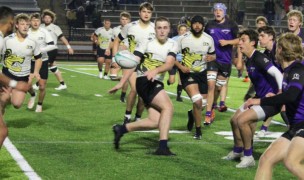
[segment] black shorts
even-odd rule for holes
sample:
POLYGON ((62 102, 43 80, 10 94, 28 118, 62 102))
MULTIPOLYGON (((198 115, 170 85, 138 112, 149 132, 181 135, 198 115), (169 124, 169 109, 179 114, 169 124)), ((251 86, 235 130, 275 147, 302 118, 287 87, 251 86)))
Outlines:
POLYGON ((164 86, 162 82, 155 80, 153 82, 148 80, 146 76, 142 76, 144 77, 138 77, 136 80, 136 89, 138 94, 143 100, 146 105, 150 105, 150 104, 154 98, 160 91, 164 89, 164 86))
POLYGON ((278 105, 280 106, 261 106, 261 107, 263 110, 265 114, 265 119, 262 121, 265 121, 270 117, 274 116, 279 113, 280 113, 282 106, 278 105))
MULTIPOLYGON (((47 80, 48 78, 48 70, 49 72, 48 67, 48 61, 42 61, 42 65, 40 70, 39 72, 41 79, 47 80)), ((35 72, 34 71, 35 65, 35 61, 31 61, 31 73, 35 72)))
POLYGON ((282 134, 282 138, 283 137, 289 140, 292 140, 292 138, 297 136, 300 137, 304 138, 304 121, 303 121, 299 123, 291 126, 289 130, 282 134))
POLYGON ((230 64, 220 63, 216 61, 212 61, 207 63, 207 71, 214 71, 218 72, 218 75, 220 75, 226 78, 230 77, 231 73, 231 70, 232 64, 230 64))
POLYGON ((112 58, 111 54, 110 56, 105 55, 105 53, 106 49, 101 49, 98 45, 97 48, 97 57, 104 57, 106 59, 112 59, 112 58))
POLYGON ((203 94, 207 94, 208 90, 207 77, 207 71, 205 70, 201 72, 197 73, 184 73, 180 70, 179 69, 180 77, 183 89, 185 89, 188 85, 193 84, 198 84, 200 93, 203 94))
POLYGON ((16 76, 10 73, 7 68, 3 67, 2 72, 3 74, 12 79, 17 81, 21 81, 28 82, 29 78, 29 76, 25 76, 21 77, 16 76))
POLYGON ((169 72, 169 75, 175 75, 178 69, 177 66, 174 65, 171 70, 167 71, 169 72))
POLYGON ((56 59, 58 53, 58 49, 55 49, 47 52, 48 56, 48 63, 53 64, 56 59))

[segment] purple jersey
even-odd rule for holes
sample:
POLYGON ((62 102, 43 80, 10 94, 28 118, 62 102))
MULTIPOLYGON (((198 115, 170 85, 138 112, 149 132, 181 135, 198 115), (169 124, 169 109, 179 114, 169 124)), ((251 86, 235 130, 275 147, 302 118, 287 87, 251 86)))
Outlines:
POLYGON ((227 64, 231 64, 232 56, 232 52, 233 46, 231 45, 221 46, 219 42, 219 40, 232 40, 237 38, 238 31, 238 27, 236 23, 235 22, 231 20, 226 18, 224 22, 220 24, 215 21, 216 20, 210 21, 208 22, 205 28, 205 32, 211 36, 214 40, 215 49, 216 55, 216 61, 222 63, 227 64))
POLYGON ((264 54, 272 61, 273 65, 279 69, 281 73, 282 71, 283 73, 283 70, 281 66, 277 61, 275 57, 276 49, 276 43, 274 43, 273 46, 272 50, 270 52, 267 48, 264 52, 264 54))
POLYGON ((248 74, 249 77, 254 86, 254 88, 256 92, 256 97, 260 98, 264 97, 267 93, 271 92, 276 94, 278 91, 278 86, 276 81, 274 77, 273 77, 267 72, 269 68, 274 66, 270 59, 265 55, 259 51, 255 50, 255 51, 251 57, 247 59, 246 63, 246 67, 248 74))
MULTIPOLYGON (((302 47, 304 47, 304 29, 300 29, 300 31, 297 35, 302 39, 302 47)), ((285 32, 287 32, 285 33, 289 32, 293 33, 287 29, 285 32)))
POLYGON ((284 70, 283 85, 282 91, 284 92, 288 90, 290 87, 294 87, 299 89, 301 92, 296 99, 297 100, 290 103, 285 103, 286 109, 286 114, 288 118, 290 125, 296 124, 304 121, 304 65, 301 63, 296 61, 284 70))

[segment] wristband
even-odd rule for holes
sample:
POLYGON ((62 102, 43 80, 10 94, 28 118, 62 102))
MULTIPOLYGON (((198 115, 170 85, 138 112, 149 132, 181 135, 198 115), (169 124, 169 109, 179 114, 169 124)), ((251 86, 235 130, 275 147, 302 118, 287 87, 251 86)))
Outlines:
POLYGON ((10 80, 9 83, 9 87, 15 88, 17 85, 17 81, 13 80, 10 80))
POLYGON ((71 49, 71 46, 69 45, 65 46, 68 48, 66 49, 71 49))

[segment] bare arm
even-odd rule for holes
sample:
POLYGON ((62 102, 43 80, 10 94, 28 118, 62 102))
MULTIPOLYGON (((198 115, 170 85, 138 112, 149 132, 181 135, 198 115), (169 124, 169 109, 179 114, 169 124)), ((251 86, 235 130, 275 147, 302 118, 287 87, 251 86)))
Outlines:
POLYGON ((60 36, 60 39, 66 46, 68 50, 68 53, 72 55, 74 54, 74 51, 67 40, 63 35, 61 38, 60 36))

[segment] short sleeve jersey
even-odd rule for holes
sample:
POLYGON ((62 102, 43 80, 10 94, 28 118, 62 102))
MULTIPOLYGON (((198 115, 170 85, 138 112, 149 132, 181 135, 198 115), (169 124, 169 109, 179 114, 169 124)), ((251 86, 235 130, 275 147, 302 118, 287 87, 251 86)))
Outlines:
MULTIPOLYGON (((136 48, 134 54, 138 55, 143 58, 143 60, 137 70, 137 76, 139 77, 144 76, 144 73, 149 70, 152 70, 164 64, 166 61, 167 56, 173 56, 175 59, 178 50, 178 46, 176 41, 173 40, 168 38, 168 40, 163 44, 159 43, 159 41, 155 38, 150 40, 144 41, 139 43, 136 48)), ((162 82, 164 78, 165 74, 165 72, 158 74, 155 79, 162 82)))
POLYGON ((103 27, 99 27, 101 28, 96 29, 94 33, 96 33, 94 34, 98 37, 99 47, 102 49, 106 49, 108 48, 110 43, 113 36, 113 29, 111 28, 107 30, 103 27))
POLYGON ((120 34, 119 35, 120 40, 128 39, 129 49, 129 51, 133 53, 138 42, 144 41, 148 39, 156 37, 155 36, 155 32, 154 25, 151 21, 148 27, 144 28, 141 27, 140 24, 139 20, 138 20, 130 23, 123 27, 123 28, 120 34))
POLYGON ((216 20, 210 21, 208 22, 205 28, 205 32, 211 36, 214 40, 216 55, 216 61, 220 63, 229 64, 231 64, 232 56, 232 52, 233 46, 231 45, 221 46, 219 42, 219 40, 232 40, 237 38, 238 31, 238 27, 236 23, 230 19, 226 18, 224 22, 220 24, 215 21, 216 20))
MULTIPOLYGON (((113 33, 112 40, 113 42, 115 38, 118 37, 118 36, 122 29, 122 26, 120 25, 118 26, 117 26, 113 28, 113 33)), ((121 43, 121 45, 124 45, 128 47, 128 39, 124 39, 121 43)))
POLYGON ((299 89, 301 92, 298 98, 294 102, 285 104, 286 106, 286 113, 289 121, 291 125, 299 123, 304 121, 304 67, 303 63, 298 62, 294 61, 291 65, 284 69, 283 84, 282 90, 283 92, 287 91, 290 87, 294 87, 299 89))
POLYGON ((3 54, 4 52, 4 62, 3 66, 8 69, 9 72, 15 76, 20 77, 24 77, 29 75, 30 73, 31 64, 31 60, 33 56, 34 56, 36 60, 38 56, 39 58, 41 55, 37 42, 27 36, 23 42, 19 41, 16 34, 14 33, 5 38, 4 41, 3 54))
POLYGON ((183 57, 181 64, 186 67, 190 68, 190 72, 193 73, 201 72, 205 70, 207 66, 207 64, 205 60, 205 56, 208 54, 214 54, 215 52, 214 42, 212 37, 206 33, 205 32, 199 37, 195 37, 191 32, 187 32, 178 39, 178 41, 179 51, 182 53, 183 57))
MULTIPOLYGON (((28 33, 29 37, 37 42, 39 47, 41 48, 46 47, 48 43, 53 42, 52 35, 51 37, 50 33, 44 28, 41 27, 36 30, 34 32, 34 30, 30 28, 28 33)), ((46 51, 45 53, 42 53, 42 61, 46 61, 48 60, 48 56, 46 51)))
POLYGON ((255 50, 251 57, 247 59, 246 64, 246 68, 251 81, 253 83, 255 91, 256 91, 256 96, 259 98, 265 97, 267 93, 271 92, 276 94, 278 91, 278 86, 274 77, 273 77, 267 72, 270 67, 274 67, 273 63, 271 61, 267 56, 260 52, 256 50, 255 50))
POLYGON ((45 24, 41 24, 41 28, 42 27, 46 29, 50 32, 51 35, 55 45, 57 46, 58 39, 62 37, 63 35, 63 33, 60 27, 52 23, 47 26, 45 24))

